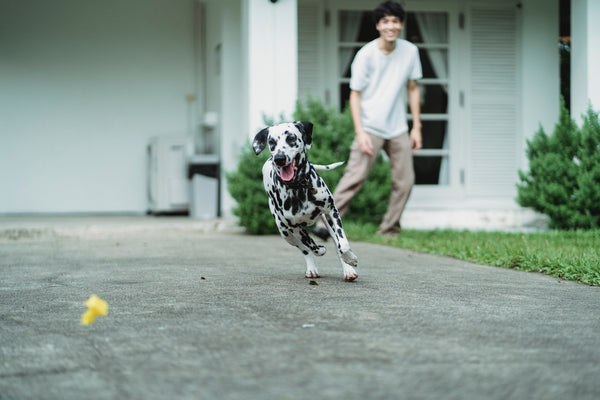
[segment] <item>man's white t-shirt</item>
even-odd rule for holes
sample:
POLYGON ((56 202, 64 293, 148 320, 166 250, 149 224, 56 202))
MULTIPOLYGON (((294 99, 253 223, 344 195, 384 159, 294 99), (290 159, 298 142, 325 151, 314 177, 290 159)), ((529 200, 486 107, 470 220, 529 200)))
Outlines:
POLYGON ((402 39, 397 39, 394 51, 386 56, 379 48, 377 38, 362 47, 355 56, 351 68, 350 90, 361 92, 361 120, 363 129, 367 132, 389 140, 408 131, 406 118, 407 86, 408 80, 416 80, 422 78, 422 71, 418 49, 414 44, 402 39))

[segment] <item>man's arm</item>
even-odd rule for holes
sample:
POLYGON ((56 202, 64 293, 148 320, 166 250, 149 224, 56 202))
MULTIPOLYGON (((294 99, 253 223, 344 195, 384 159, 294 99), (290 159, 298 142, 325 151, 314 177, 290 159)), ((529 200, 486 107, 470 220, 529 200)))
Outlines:
POLYGON ((413 153, 422 148, 422 135, 421 130, 422 126, 420 116, 420 93, 417 82, 413 80, 408 80, 408 95, 410 111, 412 115, 412 119, 413 125, 410 133, 410 137, 413 153))
POLYGON ((357 91, 351 90, 350 95, 350 106, 353 123, 355 128, 355 132, 358 142, 360 148, 363 153, 370 156, 373 156, 373 148, 372 143, 368 134, 363 130, 361 120, 361 108, 360 104, 361 100, 361 92, 357 91))

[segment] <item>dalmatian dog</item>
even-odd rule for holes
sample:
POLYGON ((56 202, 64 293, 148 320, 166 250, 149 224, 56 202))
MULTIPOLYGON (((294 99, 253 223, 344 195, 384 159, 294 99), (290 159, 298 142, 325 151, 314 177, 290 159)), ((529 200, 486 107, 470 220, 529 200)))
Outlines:
POLYGON ((333 197, 322 178, 317 174, 317 170, 328 170, 343 164, 343 161, 325 166, 311 164, 307 159, 306 150, 311 149, 313 124, 309 122, 300 121, 291 123, 286 123, 264 128, 255 135, 252 146, 256 155, 260 154, 268 144, 271 155, 262 168, 264 188, 269 198, 269 206, 282 237, 290 244, 301 250, 306 262, 306 278, 319 278, 319 273, 316 266, 314 255, 321 256, 325 254, 326 248, 315 243, 305 228, 315 223, 319 218, 323 219, 337 247, 338 255, 342 265, 345 281, 353 281, 359 276, 353 267, 357 267, 358 259, 351 249, 343 228, 340 215, 334 203, 333 197))

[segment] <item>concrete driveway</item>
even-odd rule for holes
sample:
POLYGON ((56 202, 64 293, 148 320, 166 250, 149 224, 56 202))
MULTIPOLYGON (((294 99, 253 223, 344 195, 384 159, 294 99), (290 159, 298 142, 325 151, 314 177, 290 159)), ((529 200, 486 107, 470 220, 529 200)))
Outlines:
POLYGON ((248 236, 224 221, 201 223, 185 219, 143 217, 95 218, 1 218, 0 223, 0 399, 595 399, 600 398, 600 289, 541 275, 479 265, 370 244, 352 243, 360 261, 358 281, 345 283, 331 241, 328 254, 317 260, 322 277, 316 286, 303 277, 303 256, 277 236, 248 236), (86 298, 95 293, 109 303, 109 315, 86 327, 80 324, 86 298))

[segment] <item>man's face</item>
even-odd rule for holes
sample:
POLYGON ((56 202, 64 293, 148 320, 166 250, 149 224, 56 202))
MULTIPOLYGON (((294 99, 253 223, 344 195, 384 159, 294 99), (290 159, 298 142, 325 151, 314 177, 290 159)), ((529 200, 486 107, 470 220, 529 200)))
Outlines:
POLYGON ((386 41, 395 41, 398 37, 403 26, 402 22, 400 20, 397 16, 390 15, 386 15, 380 19, 376 25, 376 28, 382 38, 386 41))

